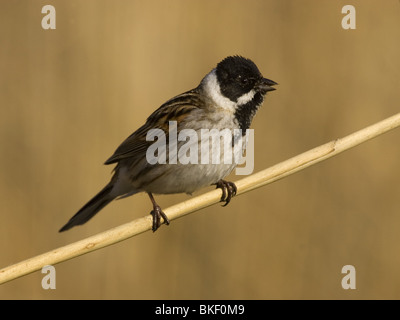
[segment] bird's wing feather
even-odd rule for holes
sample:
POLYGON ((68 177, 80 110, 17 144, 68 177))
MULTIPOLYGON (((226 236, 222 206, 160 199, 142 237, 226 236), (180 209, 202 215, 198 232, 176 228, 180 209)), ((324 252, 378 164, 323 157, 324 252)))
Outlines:
POLYGON ((129 136, 117 149, 114 153, 104 164, 111 164, 127 158, 134 157, 141 158, 145 155, 147 148, 154 142, 146 140, 147 132, 151 129, 155 129, 157 128, 163 130, 168 140, 169 121, 177 121, 178 124, 183 121, 193 109, 196 109, 203 105, 202 102, 201 97, 196 89, 186 92, 175 97, 166 102, 149 116, 145 124, 129 136))

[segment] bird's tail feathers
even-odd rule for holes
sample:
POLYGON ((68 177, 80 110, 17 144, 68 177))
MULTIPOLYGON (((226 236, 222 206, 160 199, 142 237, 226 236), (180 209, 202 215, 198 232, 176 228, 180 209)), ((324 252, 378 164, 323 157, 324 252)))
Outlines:
POLYGON ((109 203, 117 197, 111 192, 114 186, 111 182, 107 185, 94 197, 75 214, 58 232, 62 232, 67 230, 77 225, 81 225, 85 223, 93 217, 97 213, 109 203))

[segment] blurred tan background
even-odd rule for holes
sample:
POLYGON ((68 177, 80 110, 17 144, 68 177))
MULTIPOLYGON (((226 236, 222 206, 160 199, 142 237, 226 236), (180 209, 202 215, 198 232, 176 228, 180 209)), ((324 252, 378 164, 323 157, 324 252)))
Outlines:
MULTIPOLYGON (((224 57, 238 53, 254 60, 264 75, 280 83, 278 90, 268 95, 252 126, 255 130, 255 170, 259 171, 304 151, 367 126, 400 111, 400 3, 396 0, 352 0, 356 10, 357 30, 343 30, 341 8, 351 2, 342 0, 198 1, 118 1, 94 0, 76 1, 1 0, 0 16, 0 268, 51 250, 148 214, 152 208, 148 197, 143 194, 112 203, 87 224, 61 234, 56 232, 76 211, 108 182, 112 167, 101 165, 125 138, 142 124, 150 113, 172 96, 193 88, 224 57), (41 7, 51 3, 56 9, 56 30, 43 30, 41 7)), ((37 272, 0 286, 0 299, 356 299, 400 299, 400 128, 329 160, 268 186, 235 198, 227 208, 217 205, 175 221, 153 234, 149 232, 99 251, 56 265, 56 290, 46 290, 41 287, 42 274, 37 272), (357 290, 346 290, 341 288, 342 266, 355 265, 357 290)), ((188 195, 156 196, 162 208, 186 199, 188 195)))

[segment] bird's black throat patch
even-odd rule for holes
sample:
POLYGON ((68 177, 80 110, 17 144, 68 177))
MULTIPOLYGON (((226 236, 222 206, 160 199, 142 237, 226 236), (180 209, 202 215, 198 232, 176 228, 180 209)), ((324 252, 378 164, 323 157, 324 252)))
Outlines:
POLYGON ((258 92, 254 95, 253 99, 245 104, 238 106, 235 112, 235 117, 238 122, 239 126, 239 127, 242 131, 242 135, 245 135, 246 131, 245 130, 250 128, 250 127, 252 120, 256 113, 258 109, 261 105, 263 101, 264 97, 262 93, 258 92))

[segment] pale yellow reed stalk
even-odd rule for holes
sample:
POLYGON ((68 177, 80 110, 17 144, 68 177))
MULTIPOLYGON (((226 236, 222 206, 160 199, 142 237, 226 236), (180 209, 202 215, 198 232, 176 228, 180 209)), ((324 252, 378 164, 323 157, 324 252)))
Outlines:
MULTIPOLYGON (((238 195, 252 190, 273 182, 336 155, 357 145, 395 128, 400 126, 400 112, 398 114, 349 135, 343 138, 337 139, 303 153, 257 173, 244 178, 235 182, 238 195)), ((4 283, 41 269, 44 265, 53 265, 116 243, 150 230, 152 225, 152 218, 148 213, 146 216, 98 234, 76 242, 53 250, 29 259, 4 268, 0 270, 0 284, 4 283)), ((173 220, 198 210, 219 202, 221 195, 221 189, 216 189, 170 207, 164 210, 169 219, 173 220)))

